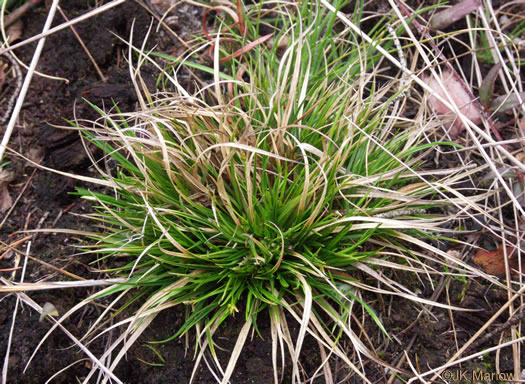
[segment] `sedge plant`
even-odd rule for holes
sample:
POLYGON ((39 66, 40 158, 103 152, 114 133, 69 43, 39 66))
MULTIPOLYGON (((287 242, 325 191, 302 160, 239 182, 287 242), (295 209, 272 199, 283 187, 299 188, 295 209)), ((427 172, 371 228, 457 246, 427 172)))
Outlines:
MULTIPOLYGON (((300 356, 307 334, 319 345, 321 356, 334 356, 343 360, 364 382, 370 382, 342 346, 341 340, 350 341, 355 355, 383 363, 353 329, 352 310, 359 306, 387 336, 376 310, 363 297, 363 291, 398 295, 422 303, 430 303, 388 278, 378 267, 418 271, 424 260, 426 239, 436 239, 443 223, 453 219, 438 215, 433 207, 461 199, 445 199, 445 192, 464 176, 453 170, 436 175, 423 169, 428 154, 436 144, 426 142, 428 125, 398 115, 407 99, 400 80, 380 74, 382 57, 377 50, 339 22, 335 14, 316 2, 263 2, 247 5, 239 3, 218 6, 214 24, 207 23, 206 38, 199 40, 184 58, 170 58, 172 67, 163 74, 176 91, 154 95, 140 88, 140 110, 135 113, 104 113, 97 123, 82 126, 85 137, 106 153, 107 166, 93 160, 108 190, 104 192, 81 189, 77 192, 97 207, 91 218, 100 224, 100 233, 89 233, 95 243, 88 251, 98 254, 97 263, 120 279, 82 304, 111 295, 115 298, 85 337, 96 335, 113 308, 137 301, 141 309, 112 327, 123 327, 122 334, 100 357, 113 370, 133 343, 161 311, 176 306, 187 309, 184 324, 166 341, 189 334, 195 335, 196 367, 209 351, 219 383, 229 382, 244 344, 261 321, 270 321, 274 383, 283 380, 278 373, 288 364, 292 383, 302 382, 300 356), (244 320, 228 362, 223 367, 216 354, 214 337, 233 316, 244 320), (178 80, 181 72, 209 74, 191 94, 178 80), (297 322, 297 333, 290 332, 291 322, 297 322), (373 279, 372 285, 359 276, 373 279)), ((385 18, 368 31, 375 41, 396 52, 385 18)), ((364 19, 360 6, 353 11, 356 25, 364 19)), ((329 359, 324 357, 321 368, 329 375, 329 359)), ((140 70, 132 69, 139 90, 140 70)), ((149 59, 137 50, 140 63, 149 59)), ((435 270, 428 266, 423 269, 428 276, 435 270)))

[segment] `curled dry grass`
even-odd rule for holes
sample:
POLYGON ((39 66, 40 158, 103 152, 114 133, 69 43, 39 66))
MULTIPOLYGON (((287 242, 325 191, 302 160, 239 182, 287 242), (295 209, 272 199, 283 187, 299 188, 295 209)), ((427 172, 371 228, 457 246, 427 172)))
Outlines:
MULTIPOLYGON (((93 299, 117 295, 83 340, 90 340, 109 331, 102 329, 112 309, 128 304, 124 300, 141 300, 140 310, 108 328, 123 328, 121 335, 98 360, 108 362, 102 370, 111 372, 159 312, 181 304, 187 307, 185 322, 170 339, 196 331, 196 368, 209 350, 218 382, 228 383, 242 348, 262 317, 270 318, 274 382, 280 382, 279 371, 290 357, 293 383, 303 382, 299 359, 307 334, 319 343, 321 356, 338 356, 365 382, 369 382, 356 362, 363 356, 386 366, 352 327, 351 312, 360 305, 383 332, 387 334, 372 306, 362 298, 365 291, 408 298, 418 304, 442 305, 424 299, 383 274, 377 267, 422 273, 431 280, 444 266, 473 271, 467 264, 425 242, 437 238, 444 225, 455 226, 455 220, 469 208, 478 209, 475 197, 465 197, 455 186, 474 172, 467 167, 437 172, 429 170, 426 160, 436 144, 427 142, 435 123, 425 121, 425 103, 415 94, 410 102, 420 107, 413 120, 399 115, 409 99, 400 85, 406 85, 406 78, 385 76, 379 68, 383 59, 375 44, 366 43, 322 5, 265 2, 236 9, 235 25, 219 18, 209 38, 178 63, 173 74, 166 73, 177 93, 152 95, 142 89, 141 111, 131 114, 106 114, 95 124, 83 127, 86 137, 106 152, 109 166, 93 161, 106 185, 114 186, 107 194, 80 189, 79 193, 99 206, 93 217, 105 230, 91 236, 97 242, 92 249, 110 266, 117 255, 121 264, 108 271, 126 280, 113 284, 66 313, 63 320, 93 299), (214 336, 232 315, 245 319, 227 365, 223 368, 215 353, 214 336), (177 73, 182 68, 207 71, 214 80, 191 95, 178 83, 177 73), (208 67, 187 60, 211 48, 213 63, 208 67), (435 206, 454 206, 455 215, 440 216, 435 206), (352 360, 339 342, 347 339, 355 349, 352 360), (297 321, 299 332, 292 336, 290 322, 297 321), (368 276, 375 282, 371 286, 357 276, 368 276), (433 268, 424 262, 430 258, 433 268)), ((368 35, 395 56, 396 50, 384 20, 377 20, 377 26, 368 35)), ((327 357, 321 366, 327 379, 331 376, 327 357)), ((139 70, 133 69, 138 90, 140 82, 139 70)), ((358 7, 353 22, 363 21, 358 7)), ((95 366, 85 382, 101 367, 95 366)), ((139 52, 139 62, 148 59, 139 52)))

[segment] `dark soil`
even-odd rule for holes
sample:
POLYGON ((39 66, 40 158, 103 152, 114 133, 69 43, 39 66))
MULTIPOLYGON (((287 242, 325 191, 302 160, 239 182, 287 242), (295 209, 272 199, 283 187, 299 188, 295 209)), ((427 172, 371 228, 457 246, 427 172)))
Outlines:
MULTIPOLYGON (((108 81, 103 83, 71 30, 66 29, 48 38, 37 69, 43 73, 68 79, 68 83, 35 75, 10 144, 11 148, 28 158, 45 166, 95 177, 77 132, 57 129, 52 126, 65 124, 64 118, 94 119, 98 114, 81 99, 86 98, 99 105, 109 107, 115 100, 122 110, 134 110, 136 100, 126 64, 127 46, 115 35, 128 39, 134 19, 134 45, 140 47, 152 17, 137 3, 131 1, 75 26, 108 81)), ((371 299, 371 305, 392 335, 391 341, 385 337, 369 319, 366 325, 368 336, 382 355, 384 361, 397 363, 405 351, 423 370, 441 365, 482 326, 508 298, 503 290, 476 283, 453 280, 434 300, 447 303, 447 290, 451 304, 476 311, 467 312, 432 309, 432 315, 399 298, 371 299)), ((23 229, 50 228, 90 229, 84 215, 91 211, 88 204, 70 193, 83 184, 67 177, 37 169, 16 155, 10 153, 8 169, 15 177, 9 188, 12 198, 22 195, 0 232, 0 269, 23 265, 29 239, 18 245, 15 252, 6 252, 4 246, 26 237, 23 229)), ((59 329, 48 338, 24 373, 25 367, 36 346, 50 328, 50 322, 38 322, 39 314, 28 306, 19 305, 11 343, 8 376, 8 383, 42 383, 66 366, 75 364, 53 379, 53 383, 80 383, 91 368, 91 362, 59 329)), ((168 339, 182 322, 185 308, 174 308, 159 315, 116 370, 116 374, 124 383, 188 383, 194 366, 191 334, 188 350, 182 338, 155 347, 165 361, 162 367, 144 363, 161 363, 157 355, 145 345, 147 341, 168 339)), ((82 241, 74 236, 57 233, 32 234, 30 255, 48 265, 29 259, 24 281, 72 280, 61 271, 66 270, 86 279, 99 278, 99 274, 93 271, 89 257, 73 255, 78 251, 72 246, 82 241)), ((269 321, 261 317, 260 330, 263 339, 255 335, 243 350, 231 383, 273 383, 269 321)), ((91 288, 28 292, 28 296, 40 305, 51 301, 62 315, 97 289, 91 288)), ((16 299, 15 294, 0 297, 0 356, 4 356, 12 323, 16 299)), ((102 311, 103 307, 91 305, 70 317, 63 325, 79 339, 102 311)), ((220 347, 226 350, 218 353, 225 365, 228 354, 235 342, 242 319, 240 315, 228 324, 217 338, 220 347)), ((29 12, 24 18, 24 39, 41 32, 48 10, 42 5, 29 12)), ((88 11, 95 2, 86 0, 69 0, 61 5, 70 20, 88 11)), ((421 297, 430 298, 434 292, 432 288, 401 274, 394 277, 413 290, 421 290, 421 297)), ((372 382, 386 383, 390 376, 378 364, 364 363, 367 374, 372 382)), ((309 340, 302 353, 306 367, 314 368, 320 361, 315 342, 309 340)), ((187 21, 179 14, 178 33, 199 24, 200 14, 189 8, 187 21)), ((167 51, 176 49, 175 43, 165 36, 155 35, 148 44, 167 51)), ((464 368, 495 372, 493 355, 476 364, 469 362, 464 368)), ((194 383, 216 383, 205 364, 200 365, 194 383)), ((500 368, 503 372, 512 370, 511 348, 501 351, 500 368)), ((36 44, 29 44, 16 52, 25 64, 30 62, 36 44)), ((103 353, 107 339, 102 338, 90 345, 90 349, 97 357, 103 353)), ((347 371, 342 368, 337 370, 337 381, 345 383, 360 383, 356 377, 345 378, 347 371)), ((501 334, 497 333, 470 353, 498 344, 501 334)), ((506 322, 508 317, 505 312, 489 330, 506 322)), ((0 277, 10 280, 12 272, 0 272, 0 277)), ((63 22, 61 15, 57 14, 55 24, 63 22)), ((405 364, 400 369, 410 373, 410 368, 405 364)), ((147 73, 153 85, 154 72, 147 73)), ((21 274, 18 270, 14 281, 19 281, 21 274)), ((332 361, 332 369, 341 365, 332 361)), ((348 348, 348 355, 356 353, 348 348)), ((316 382, 325 382, 321 376, 316 382)))

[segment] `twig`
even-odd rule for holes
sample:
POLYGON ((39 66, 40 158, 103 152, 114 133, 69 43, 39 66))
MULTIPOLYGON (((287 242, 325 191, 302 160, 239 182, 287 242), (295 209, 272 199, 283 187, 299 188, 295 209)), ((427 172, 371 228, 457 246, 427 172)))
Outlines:
MULTIPOLYGON (((62 274, 73 278, 77 280, 86 280, 86 279, 71 272, 70 272, 39 259, 39 258, 35 257, 28 253, 27 256, 30 259, 52 270, 62 274)), ((8 249, 0 258, 4 256, 8 252, 12 251, 21 255, 24 255, 25 253, 15 248, 19 244, 29 239, 31 239, 31 235, 23 238, 13 243, 9 244, 4 243, 0 239, 0 244, 3 244, 5 246, 1 250, 8 249)))
POLYGON ((62 216, 64 212, 61 208, 60 210, 53 222, 51 226, 51 227, 55 227, 58 222, 62 216))
POLYGON ((478 339, 470 345, 468 349, 474 349, 489 340, 511 327, 518 324, 521 320, 525 318, 525 311, 521 311, 521 313, 516 316, 509 319, 503 324, 497 327, 493 331, 489 332, 484 336, 478 339))
MULTIPOLYGON (((28 69, 26 76, 11 117, 10 119, 0 146, 0 161, 2 160, 9 140, 21 109, 33 75, 45 42, 45 37, 38 42, 29 70, 28 69)), ((43 30, 43 32, 49 31, 58 5, 58 0, 54 0, 48 14, 43 30)))
MULTIPOLYGON (((23 228, 22 232, 26 232, 29 225, 30 220, 32 215, 38 208, 39 207, 33 207, 35 208, 31 209, 26 216, 26 217, 23 228)), ((13 233, 9 236, 13 236, 17 234, 16 231, 15 233, 13 233)))
POLYGON ((36 231, 33 236, 33 242, 36 242, 36 239, 39 233, 38 230, 40 230, 44 221, 46 220, 50 213, 49 211, 46 211, 39 221, 35 230, 36 231))
POLYGON ((522 286, 520 290, 516 293, 495 313, 492 316, 465 344, 450 358, 448 360, 446 364, 436 369, 430 370, 427 374, 435 373, 435 374, 430 381, 435 380, 442 372, 446 367, 451 366, 458 363, 458 361, 462 361, 463 359, 458 360, 459 356, 461 356, 467 349, 470 345, 474 343, 481 334, 509 307, 510 307, 517 298, 521 298, 525 291, 525 286, 522 286))
POLYGON ((3 56, 11 63, 11 67, 15 73, 15 78, 16 84, 15 89, 10 97, 8 98, 6 110, 3 115, 0 119, 0 125, 3 125, 9 118, 15 104, 15 102, 19 94, 20 90, 22 86, 22 74, 18 63, 12 56, 11 52, 6 52, 3 56))
POLYGON ((61 209, 54 220, 51 226, 52 228, 55 227, 61 217, 75 206, 76 204, 77 203, 73 202, 64 209, 63 210, 61 209))
MULTIPOLYGON (((405 349, 403 350, 407 353, 402 354, 401 357, 398 362, 394 367, 400 370, 401 370, 403 365, 406 361, 407 355, 410 351, 418 335, 417 333, 414 333, 409 343, 405 349)), ((393 371, 387 383, 388 384, 392 384, 396 377, 397 373, 397 372, 393 371)))
POLYGON ((389 24, 387 24, 387 29, 392 37, 394 42, 394 44, 398 53, 399 61, 402 67, 401 72, 400 87, 400 91, 398 95, 394 97, 391 103, 393 103, 402 97, 410 97, 410 91, 408 87, 408 82, 409 82, 407 74, 407 68, 408 68, 406 60, 401 44, 393 27, 389 24))
MULTIPOLYGON (((106 78, 103 74, 100 68, 93 57, 74 27, 71 24, 70 28, 73 33, 88 56, 90 60, 95 68, 99 76, 104 83, 108 82, 106 78)), ((64 12, 59 6, 58 9, 64 19, 68 22, 70 21, 64 12)))
MULTIPOLYGON (((9 252, 14 250, 14 248, 28 240, 31 239, 31 235, 27 236, 24 237, 24 238, 14 241, 13 243, 7 244, 4 243, 5 244, 3 248, 0 248, 0 252, 6 250, 3 254, 0 255, 0 260, 9 252)), ((0 243, 3 243, 1 240, 0 239, 0 243)))
POLYGON ((31 255, 28 255, 29 259, 38 263, 47 268, 64 275, 73 278, 77 280, 86 280, 86 279, 62 268, 57 267, 38 258, 31 255))

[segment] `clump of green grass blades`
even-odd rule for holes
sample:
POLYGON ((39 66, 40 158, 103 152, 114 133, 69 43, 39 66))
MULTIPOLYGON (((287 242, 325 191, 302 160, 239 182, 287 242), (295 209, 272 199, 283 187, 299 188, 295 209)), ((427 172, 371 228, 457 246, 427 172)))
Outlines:
MULTIPOLYGON (((141 301, 141 309, 125 322, 127 330, 104 354, 105 359, 121 344, 110 368, 114 368, 129 347, 160 311, 180 304, 187 307, 185 322, 170 339, 196 332, 196 366, 209 350, 220 382, 228 383, 244 343, 260 321, 270 321, 275 382, 282 380, 278 373, 289 355, 292 383, 302 382, 299 356, 307 333, 312 336, 324 356, 336 355, 368 383, 362 371, 350 360, 340 341, 349 339, 356 353, 380 361, 352 329, 351 310, 360 305, 385 333, 377 314, 363 299, 363 290, 400 295, 422 301, 378 271, 377 266, 414 270, 426 238, 433 237, 447 218, 429 215, 429 207, 444 203, 441 192, 460 177, 452 174, 434 183, 416 172, 432 145, 425 144, 422 125, 395 115, 406 99, 398 81, 379 74, 380 54, 343 25, 325 7, 314 2, 284 3, 264 1, 248 5, 234 4, 225 17, 216 17, 211 42, 201 40, 194 52, 176 60, 172 72, 164 74, 178 89, 174 94, 143 95, 140 113, 107 115, 85 131, 90 141, 102 148, 113 161, 97 168, 112 190, 105 193, 80 190, 82 196, 96 202, 97 213, 92 215, 103 227, 93 251, 110 267, 114 275, 124 278, 93 298, 119 293, 111 307, 124 298, 141 301), (225 370, 220 366, 212 338, 231 316, 242 317, 244 322, 225 370), (178 84, 177 75, 183 68, 187 71, 204 71, 214 78, 191 95, 178 84), (371 286, 357 279, 358 273, 379 280, 371 286), (214 58, 209 67, 192 59, 198 56, 214 58), (298 333, 291 335, 289 321, 298 321, 298 333), (233 11, 241 20, 231 19, 233 11)), ((384 20, 376 20, 377 26, 367 33, 395 55, 396 51, 384 20)), ((362 17, 358 7, 352 19, 357 25, 362 17)))

